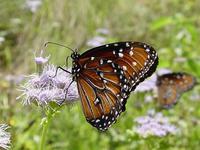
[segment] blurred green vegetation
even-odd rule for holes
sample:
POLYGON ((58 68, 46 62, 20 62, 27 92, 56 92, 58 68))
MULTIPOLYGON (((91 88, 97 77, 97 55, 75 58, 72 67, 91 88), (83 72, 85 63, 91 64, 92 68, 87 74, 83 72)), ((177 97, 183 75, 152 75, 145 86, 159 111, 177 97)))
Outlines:
MULTIPOLYGON (((12 135, 12 149, 17 150, 30 150, 37 149, 40 140, 41 128, 40 122, 44 114, 42 109, 33 105, 29 106, 22 106, 21 101, 16 101, 16 97, 20 94, 17 90, 19 87, 17 78, 22 75, 27 75, 35 72, 34 55, 34 51, 41 49, 43 44, 47 41, 51 41, 61 43, 73 48, 78 48, 82 53, 89 48, 86 44, 88 40, 97 35, 96 30, 99 28, 106 28, 111 32, 106 36, 107 42, 124 41, 143 41, 149 43, 158 51, 160 60, 158 68, 168 68, 174 71, 181 71, 188 72, 199 78, 200 76, 200 51, 199 47, 200 23, 200 0, 194 0, 187 1, 177 0, 154 0, 150 1, 146 0, 109 0, 105 1, 99 0, 56 0, 52 1, 48 0, 43 0, 40 8, 34 14, 26 8, 24 0, 0 0, 0 37, 4 38, 4 41, 0 42, 0 123, 7 123, 11 126, 10 131, 12 135)), ((144 139, 131 132, 135 124, 133 120, 138 116, 145 115, 148 109, 158 108, 155 102, 148 103, 144 103, 145 93, 133 93, 128 101, 126 112, 122 114, 115 125, 105 133, 100 133, 93 128, 86 122, 79 103, 71 107, 65 107, 54 119, 48 133, 47 149, 102 149, 106 150, 121 149, 144 149, 197 150, 200 146, 199 142, 200 136, 200 99, 194 100, 190 97, 193 95, 199 95, 200 88, 196 87, 195 89, 183 95, 180 100, 179 104, 170 110, 163 110, 163 113, 167 116, 181 129, 181 133, 171 136, 160 138, 144 139)), ((47 55, 51 54, 51 63, 58 65, 64 65, 66 57, 70 55, 70 51, 52 45, 47 48, 47 55)))

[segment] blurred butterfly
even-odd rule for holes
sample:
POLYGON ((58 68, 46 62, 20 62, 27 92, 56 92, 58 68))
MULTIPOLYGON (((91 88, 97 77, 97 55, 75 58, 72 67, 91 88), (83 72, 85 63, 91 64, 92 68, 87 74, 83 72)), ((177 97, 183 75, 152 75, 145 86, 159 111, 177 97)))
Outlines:
POLYGON ((162 75, 157 77, 157 81, 156 86, 157 84, 158 97, 158 101, 163 108, 169 108, 176 104, 182 93, 187 91, 193 88, 194 87, 196 83, 196 78, 191 75, 186 73, 182 73, 178 72, 180 73, 170 73, 162 75))
POLYGON ((82 109, 86 119, 91 125, 95 127, 99 130, 104 131, 108 129, 116 120, 121 113, 121 112, 125 111, 125 105, 128 98, 130 94, 136 87, 136 86, 146 78, 152 75, 152 74, 156 69, 158 62, 158 57, 156 51, 150 46, 144 43, 138 42, 117 42, 93 48, 80 55, 75 51, 71 49, 74 52, 71 54, 72 62, 72 73, 60 67, 57 68, 72 74, 73 80, 77 82, 78 91, 81 99, 82 109))

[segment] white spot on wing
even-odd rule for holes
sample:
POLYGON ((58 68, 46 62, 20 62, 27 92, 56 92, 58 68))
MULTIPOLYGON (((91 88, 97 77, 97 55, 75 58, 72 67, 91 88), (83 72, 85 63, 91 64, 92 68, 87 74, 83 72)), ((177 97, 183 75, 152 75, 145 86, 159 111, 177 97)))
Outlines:
POLYGON ((126 43, 126 47, 129 47, 130 45, 127 41, 126 43))
POLYGON ((103 64, 103 60, 101 58, 100 62, 101 66, 103 64))
POLYGON ((119 53, 119 55, 118 53, 119 57, 123 58, 122 57, 124 56, 123 53, 119 53))
POLYGON ((104 83, 107 83, 107 80, 103 80, 104 83))
POLYGON ((132 62, 133 66, 136 66, 138 64, 136 62, 132 62))
POLYGON ((151 50, 148 48, 146 48, 146 52, 149 52, 151 50))
POLYGON ((122 68, 125 72, 127 69, 127 67, 126 66, 122 66, 122 68))
POLYGON ((133 55, 133 51, 130 51, 129 54, 131 57, 133 55))
POLYGON ((95 121, 97 123, 101 121, 98 119, 95 121))

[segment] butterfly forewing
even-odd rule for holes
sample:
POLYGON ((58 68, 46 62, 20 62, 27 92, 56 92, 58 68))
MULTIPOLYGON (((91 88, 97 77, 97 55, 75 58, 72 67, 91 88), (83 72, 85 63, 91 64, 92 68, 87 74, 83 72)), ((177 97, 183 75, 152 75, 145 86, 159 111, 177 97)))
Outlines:
POLYGON ((183 92, 185 92, 191 89, 196 84, 196 80, 193 76, 186 73, 169 73, 158 77, 157 81, 158 93, 158 101, 161 105, 161 106, 165 108, 169 108, 173 106, 173 105, 177 103, 177 101, 183 92))
POLYGON ((156 53, 154 49, 148 45, 143 43, 137 42, 121 42, 109 44, 94 48, 85 52, 74 62, 75 66, 80 66, 80 71, 76 79, 84 113, 86 118, 88 122, 98 129, 103 131, 107 129, 113 122, 115 122, 120 113, 125 110, 125 105, 131 91, 133 91, 139 82, 143 81, 147 77, 151 75, 155 70, 157 66, 158 62, 158 58, 156 53))

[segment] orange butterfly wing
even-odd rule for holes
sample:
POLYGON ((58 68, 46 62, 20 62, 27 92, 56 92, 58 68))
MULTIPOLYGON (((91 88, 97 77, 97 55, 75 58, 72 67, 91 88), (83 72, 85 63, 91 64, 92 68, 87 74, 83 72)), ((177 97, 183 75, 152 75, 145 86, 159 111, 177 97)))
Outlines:
POLYGON ((133 91, 137 85, 147 77, 151 75, 155 70, 157 66, 158 62, 158 58, 156 53, 154 49, 146 44, 137 42, 120 42, 118 43, 114 43, 98 47, 90 50, 82 54, 79 59, 75 64, 79 65, 81 69, 78 78, 76 79, 81 100, 83 111, 87 121, 95 127, 103 131, 104 131, 114 123, 121 112, 125 111, 125 105, 131 91, 133 91))

